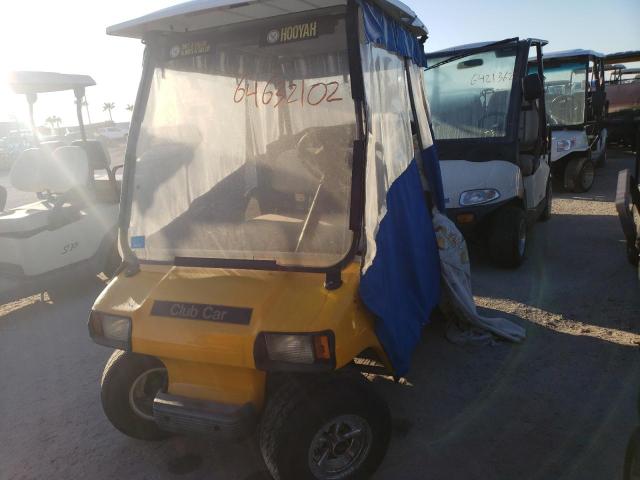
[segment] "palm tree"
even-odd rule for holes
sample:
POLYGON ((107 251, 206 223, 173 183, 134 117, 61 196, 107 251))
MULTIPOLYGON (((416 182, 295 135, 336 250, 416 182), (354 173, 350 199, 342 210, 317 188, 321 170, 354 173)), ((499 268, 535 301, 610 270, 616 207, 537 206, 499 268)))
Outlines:
POLYGON ((127 104, 126 109, 127 111, 132 112, 134 108, 134 105, 130 104, 127 104))
POLYGON ((55 115, 46 118, 45 123, 49 124, 50 125, 52 130, 56 128, 56 127, 59 129, 61 125, 62 121, 63 120, 59 117, 55 115))
POLYGON ((112 110, 116 108, 114 102, 105 102, 103 105, 102 112, 107 111, 109 115, 110 119, 110 120, 113 124, 112 114, 112 110))

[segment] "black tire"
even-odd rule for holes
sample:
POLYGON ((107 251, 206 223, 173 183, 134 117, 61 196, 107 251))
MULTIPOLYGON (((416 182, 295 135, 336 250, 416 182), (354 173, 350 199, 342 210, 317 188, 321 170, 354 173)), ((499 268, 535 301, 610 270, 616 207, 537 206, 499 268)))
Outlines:
POLYGON ((593 162, 590 158, 573 158, 566 166, 564 183, 566 190, 578 193, 588 192, 592 188, 595 177, 595 166, 593 162))
POLYGON ((640 480, 640 427, 637 427, 633 433, 628 444, 625 457, 624 471, 623 480, 640 480))
POLYGON ((553 199, 553 193, 552 180, 553 179, 549 178, 547 183, 545 199, 545 206, 540 216, 539 220, 543 222, 548 221, 551 217, 552 213, 553 199))
POLYGON ((293 376, 283 383, 269 400, 264 412, 259 431, 260 448, 267 468, 275 480, 321 480, 332 478, 348 480, 366 480, 375 472, 385 456, 391 433, 391 418, 387 404, 361 379, 344 378, 337 374, 330 377, 306 377, 293 376), (336 464, 341 458, 351 462, 339 468, 336 464), (340 435, 348 435, 360 431, 359 435, 346 439, 340 435), (322 470, 332 466, 334 470, 326 472, 322 470))
POLYGON ((150 418, 144 418, 133 409, 130 399, 130 393, 136 382, 145 372, 153 371, 152 375, 161 375, 161 370, 165 370, 164 384, 159 385, 159 380, 151 384, 148 390, 146 384, 144 393, 152 399, 159 390, 166 389, 166 370, 162 362, 153 357, 117 350, 111 356, 104 369, 101 382, 101 399, 104 412, 107 417, 114 427, 126 435, 136 439, 151 441, 163 440, 171 435, 159 429, 156 423, 150 418))
POLYGON ((489 239, 489 251, 492 261, 497 265, 504 268, 516 268, 520 266, 524 260, 526 252, 527 242, 527 228, 526 215, 523 209, 514 205, 508 205, 497 211, 493 216, 491 220, 489 239))

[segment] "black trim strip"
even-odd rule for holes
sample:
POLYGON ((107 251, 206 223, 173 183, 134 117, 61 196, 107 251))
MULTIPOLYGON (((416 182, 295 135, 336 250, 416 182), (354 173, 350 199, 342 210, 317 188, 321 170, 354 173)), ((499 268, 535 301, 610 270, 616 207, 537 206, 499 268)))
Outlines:
POLYGON ((143 59, 143 70, 134 107, 125 154, 121 190, 120 206, 118 223, 119 227, 119 242, 123 256, 123 261, 127 266, 127 272, 131 275, 138 271, 139 260, 135 254, 130 248, 128 240, 128 233, 131 217, 132 201, 136 164, 136 150, 150 92, 154 69, 151 47, 146 39, 142 42, 146 44, 143 59))
POLYGON ((364 101, 365 97, 364 78, 360 47, 360 28, 359 7, 356 0, 349 0, 347 6, 346 29, 351 80, 352 98, 357 101, 364 101))
POLYGON ((359 232, 362 227, 362 213, 364 209, 366 160, 366 142, 363 140, 357 140, 354 142, 353 153, 352 184, 351 195, 350 229, 355 232, 359 232))

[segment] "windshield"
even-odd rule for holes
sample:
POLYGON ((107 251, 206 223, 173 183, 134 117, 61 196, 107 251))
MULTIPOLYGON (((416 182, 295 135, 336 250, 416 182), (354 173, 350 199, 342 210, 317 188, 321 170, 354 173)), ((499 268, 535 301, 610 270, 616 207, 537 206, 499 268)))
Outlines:
POLYGON ((132 248, 140 259, 170 261, 177 257, 277 261, 280 265, 326 267, 339 263, 350 250, 353 239, 349 226, 352 152, 355 135, 355 107, 351 94, 344 16, 324 16, 320 18, 281 17, 276 24, 236 28, 205 37, 174 39, 166 46, 154 72, 148 104, 137 147, 137 157, 129 234, 132 248))
POLYGON ((582 124, 585 120, 585 100, 586 93, 585 89, 587 74, 586 63, 571 63, 555 65, 544 64, 545 87, 545 98, 548 115, 551 125, 558 125, 569 126, 582 124))
MULTIPOLYGON (((501 49, 475 54, 426 71, 425 77, 431 109, 435 138, 439 140, 449 140, 505 137, 507 133, 507 123, 516 59, 516 46, 508 46, 501 49)), ((434 65, 448 58, 445 56, 429 59, 429 65, 434 65)))

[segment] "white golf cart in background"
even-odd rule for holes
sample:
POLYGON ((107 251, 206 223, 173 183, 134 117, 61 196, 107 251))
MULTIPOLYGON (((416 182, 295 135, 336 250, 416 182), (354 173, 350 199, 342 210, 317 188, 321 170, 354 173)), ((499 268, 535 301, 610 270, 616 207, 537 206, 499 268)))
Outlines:
MULTIPOLYGON (((552 53, 544 55, 545 93, 547 118, 552 132, 551 149, 551 164, 553 177, 566 190, 579 193, 589 191, 593 186, 596 166, 604 165, 607 153, 607 131, 605 127, 606 103, 604 67, 604 55, 595 51, 579 49, 552 53)), ((537 59, 531 59, 530 71, 537 69, 537 59)))
POLYGON ((432 114, 434 137, 440 157, 447 213, 466 236, 487 242, 491 259, 499 266, 515 268, 523 262, 527 246, 528 227, 540 218, 546 221, 551 215, 552 191, 550 184, 549 147, 549 131, 546 122, 542 65, 536 73, 526 74, 530 49, 534 49, 538 59, 542 59, 542 48, 547 42, 542 40, 513 38, 497 42, 467 45, 427 54, 428 67, 425 76, 432 114))
POLYGON ((23 94, 27 97, 31 124, 38 147, 28 149, 21 153, 10 171, 10 183, 15 189, 36 194, 39 201, 5 211, 7 191, 0 186, 0 303, 46 290, 52 297, 68 288, 68 284, 102 272, 112 274, 119 264, 116 237, 116 227, 119 208, 119 186, 108 154, 97 140, 87 140, 81 110, 85 87, 96 84, 91 77, 83 75, 70 75, 46 72, 14 72, 8 81, 15 93, 23 94), (72 90, 76 100, 78 121, 82 138, 67 146, 63 141, 41 142, 38 138, 33 113, 38 94, 72 90))
POLYGON ((617 143, 624 148, 629 147, 636 152, 635 167, 619 171, 616 200, 616 206, 625 237, 628 261, 637 268, 640 263, 640 85, 640 69, 631 67, 640 64, 640 51, 629 51, 609 54, 605 59, 610 75, 606 83, 607 98, 609 105, 609 115, 607 119, 608 126, 612 134, 610 140, 617 143))

